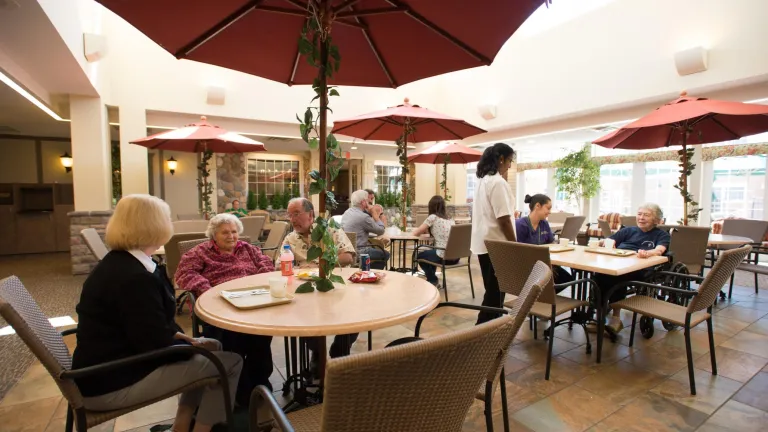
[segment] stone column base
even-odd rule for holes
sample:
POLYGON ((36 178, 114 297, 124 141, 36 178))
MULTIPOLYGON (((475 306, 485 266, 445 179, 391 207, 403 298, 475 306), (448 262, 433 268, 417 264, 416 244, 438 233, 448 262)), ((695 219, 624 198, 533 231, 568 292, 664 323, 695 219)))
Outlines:
POLYGON ((72 275, 88 274, 98 264, 98 259, 93 255, 88 247, 85 243, 80 234, 83 229, 90 228, 94 228, 104 240, 106 225, 114 211, 108 210, 106 211, 76 211, 68 213, 70 224, 70 248, 72 271, 72 275))

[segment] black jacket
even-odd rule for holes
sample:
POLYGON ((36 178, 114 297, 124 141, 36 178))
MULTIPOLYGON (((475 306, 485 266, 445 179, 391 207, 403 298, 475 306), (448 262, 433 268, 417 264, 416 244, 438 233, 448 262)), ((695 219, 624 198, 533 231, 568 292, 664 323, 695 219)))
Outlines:
MULTIPOLYGON (((83 285, 80 301, 76 308, 79 319, 77 337, 77 345, 73 359, 73 368, 77 369, 115 360, 182 343, 174 338, 175 333, 181 329, 174 322, 175 304, 173 288, 168 285, 167 279, 160 276, 161 268, 156 269, 155 274, 149 273, 142 263, 126 251, 110 251, 93 270, 83 285)), ((76 381, 81 392, 86 397, 103 395, 135 384, 161 365, 174 361, 184 360, 186 356, 154 361, 109 372, 102 376, 80 379, 76 381)))

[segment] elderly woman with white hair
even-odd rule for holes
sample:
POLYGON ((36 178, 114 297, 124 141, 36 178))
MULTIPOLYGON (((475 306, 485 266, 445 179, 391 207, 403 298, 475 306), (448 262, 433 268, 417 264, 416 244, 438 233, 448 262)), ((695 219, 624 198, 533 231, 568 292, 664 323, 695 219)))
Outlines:
MULTIPOLYGON (((640 206, 637 212, 637 226, 624 227, 608 238, 615 240, 615 248, 636 251, 639 258, 645 258, 664 255, 670 244, 671 238, 668 232, 657 228, 663 218, 663 212, 657 204, 647 203, 640 206)), ((606 293, 609 289, 618 284, 631 281, 645 281, 653 270, 645 269, 619 276, 609 276, 597 273, 594 278, 601 290, 606 293)), ((623 325, 619 318, 619 310, 615 310, 613 316, 609 318, 607 328, 616 332, 621 331, 623 325)), ((614 292, 609 300, 610 304, 626 297, 626 289, 614 292)), ((604 246, 605 239, 599 243, 604 246)))
MULTIPOLYGON (((214 286, 237 278, 274 271, 274 265, 271 258, 263 254, 259 248, 238 239, 243 229, 241 221, 231 213, 217 214, 210 220, 205 234, 210 240, 197 246, 182 256, 175 275, 175 280, 180 289, 193 292, 197 297, 214 286)), ((247 406, 251 391, 258 385, 264 385, 271 389, 269 378, 273 369, 270 346, 272 337, 242 334, 217 328, 204 323, 204 335, 221 341, 225 350, 238 353, 245 359, 236 398, 238 405, 247 406)))
MULTIPOLYGON (((234 392, 243 361, 236 353, 221 351, 221 344, 216 340, 188 337, 175 322, 175 301, 172 288, 150 256, 159 247, 168 242, 173 231, 169 206, 159 198, 147 195, 126 195, 119 201, 106 228, 106 241, 111 250, 94 269, 84 283, 77 311, 79 318, 76 348, 73 359, 73 369, 79 369, 129 357, 176 345, 192 345, 211 350, 221 361, 227 371, 230 392, 234 392)), ((117 369, 109 374, 75 379, 84 398, 84 405, 88 410, 101 411, 127 408, 186 386, 203 378, 217 376, 217 370, 213 363, 201 354, 158 359, 117 369)), ((183 392, 172 430, 189 431, 196 411, 194 432, 209 432, 213 425, 225 421, 226 413, 220 387, 213 387, 183 392)))

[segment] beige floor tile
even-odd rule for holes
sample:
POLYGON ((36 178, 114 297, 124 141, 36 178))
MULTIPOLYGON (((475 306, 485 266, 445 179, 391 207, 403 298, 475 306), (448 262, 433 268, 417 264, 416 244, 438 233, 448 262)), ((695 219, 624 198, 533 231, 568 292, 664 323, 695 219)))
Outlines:
POLYGON ((722 344, 723 347, 733 349, 767 358, 768 358, 768 336, 756 333, 753 333, 745 330, 741 332, 722 344))
POLYGON ((741 307, 737 304, 731 306, 716 312, 715 315, 722 318, 729 318, 751 323, 756 321, 768 314, 768 311, 763 311, 755 309, 741 307))
MULTIPOLYGON (((760 334, 768 336, 768 319, 764 318, 753 323, 744 329, 751 332, 760 334)), ((763 304, 768 304, 767 302, 763 304)))
POLYGON ((17 404, 4 406, 0 407, 0 429, 4 432, 44 432, 49 423, 58 404, 60 397, 51 397, 17 404))
MULTIPOLYGON (((470 408, 466 417, 462 430, 462 432, 487 432, 484 408, 484 404, 480 401, 475 401, 470 408)), ((493 413, 492 422, 493 420, 494 430, 499 431, 503 431, 503 418, 501 412, 493 413)), ((510 415, 509 421, 510 429, 511 431, 520 432, 530 432, 532 431, 514 420, 510 415)))
MULTIPOLYGON (((715 315, 713 318, 713 329, 715 334, 730 337, 750 326, 750 323, 731 318, 725 318, 715 315)), ((706 321, 693 328, 693 331, 706 333, 707 331, 706 321)))
POLYGON ((585 350, 583 346, 573 349, 562 354, 560 356, 580 364, 588 366, 595 370, 600 370, 609 367, 615 363, 627 357, 634 349, 618 343, 612 343, 606 338, 604 342, 601 364, 596 363, 597 344, 595 341, 591 354, 586 354, 585 350))
POLYGON ((540 432, 571 431, 576 432, 581 431, 593 425, 620 408, 620 406, 576 386, 571 386, 525 408, 514 414, 513 419, 533 431, 540 432))
POLYGON ((621 361, 579 381, 576 385, 587 390, 612 402, 623 405, 661 383, 665 378, 661 375, 644 369, 624 361, 621 361))
POLYGON ((758 409, 733 400, 729 401, 700 427, 697 432, 758 432, 764 431, 768 422, 768 413, 758 409))
MULTIPOLYGON (((65 430, 66 422, 66 418, 53 418, 50 422, 44 432, 62 432, 65 430)), ((109 421, 95 426, 88 429, 88 432, 113 432, 114 428, 115 421, 114 419, 109 421)), ((148 431, 148 428, 142 430, 142 432, 148 431)))
MULTIPOLYGON (((668 332, 663 327, 659 320, 654 320, 654 331, 652 337, 648 339, 641 334, 641 331, 638 316, 638 320, 633 343, 633 348, 642 349, 658 342, 667 336, 668 332)), ((631 331, 631 320, 622 331, 618 333, 617 342, 623 345, 629 346, 629 343, 631 331)))
POLYGON ((667 376, 673 375, 687 366, 687 359, 686 350, 682 347, 664 344, 655 344, 633 352, 624 360, 630 363, 642 368, 667 376))
MULTIPOLYGON (((587 340, 584 329, 580 325, 576 325, 571 329, 569 331, 567 324, 566 325, 562 325, 556 328, 555 333, 556 338, 578 345, 586 344, 587 340)), ((591 343, 594 345, 596 341, 594 333, 589 335, 591 343)), ((557 340, 554 342, 557 343, 557 340)))
POLYGON ((763 299, 757 298, 751 297, 753 298, 742 299, 735 303, 737 306, 746 308, 755 309, 763 311, 768 311, 768 303, 763 299))
POLYGON ((696 387, 696 396, 691 395, 687 368, 654 388, 651 392, 709 415, 713 413, 742 387, 742 383, 722 376, 716 376, 707 371, 694 368, 694 376, 696 387))
POLYGON ((768 412, 768 389, 768 373, 764 372, 761 372, 756 375, 742 388, 738 392, 733 398, 734 400, 768 412))
MULTIPOLYGON (((509 354, 527 363, 535 364, 545 362, 547 357, 549 341, 543 339, 540 334, 539 340, 529 340, 515 345, 510 349, 509 354)), ((552 353, 553 357, 578 347, 578 345, 556 338, 553 343, 552 353)))
MULTIPOLYGON (((699 356, 709 352, 709 340, 707 332, 691 331, 691 348, 695 358, 698 358, 699 356)), ((685 340, 684 331, 680 328, 669 332, 667 336, 657 343, 659 344, 670 345, 685 348, 685 340)), ((715 346, 719 346, 729 340, 730 336, 714 333, 714 340, 715 346)))
POLYGON ((510 355, 507 356, 504 367, 504 373, 508 376, 525 368, 531 365, 510 355))
POLYGON ((529 389, 542 397, 545 397, 555 393, 594 373, 593 369, 587 366, 579 364, 567 359, 560 357, 553 357, 549 380, 545 380, 546 363, 538 363, 507 376, 507 380, 515 384, 519 387, 529 389))
POLYGON ((128 414, 122 416, 116 419, 115 423, 114 432, 121 432, 156 423, 171 418, 175 417, 178 404, 176 396, 159 402, 128 414))
POLYGON ((588 430, 594 432, 658 432, 667 431, 684 432, 693 431, 707 419, 707 415, 684 405, 674 402, 652 393, 646 393, 588 430))
POLYGON ((58 387, 44 366, 38 364, 30 367, 20 381, 7 394, 0 404, 1 407, 54 397, 61 397, 61 393, 58 387))
POLYGON ((68 404, 68 403, 66 399, 62 397, 59 403, 53 416, 54 419, 63 418, 65 418, 67 414, 68 404))
MULTIPOLYGON (((746 382, 768 364, 768 359, 740 351, 721 346, 716 348, 716 362, 719 375, 728 378, 741 382, 746 382)), ((712 373, 710 355, 704 355, 693 361, 696 368, 712 373)))

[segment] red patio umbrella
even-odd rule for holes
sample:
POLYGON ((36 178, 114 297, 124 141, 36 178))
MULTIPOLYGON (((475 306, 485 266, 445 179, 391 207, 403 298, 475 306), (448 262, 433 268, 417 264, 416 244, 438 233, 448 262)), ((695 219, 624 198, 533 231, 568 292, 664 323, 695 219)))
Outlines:
POLYGON ((762 133, 768 131, 768 106, 727 101, 710 100, 705 98, 688 97, 686 92, 682 92, 679 98, 662 106, 649 114, 593 142, 607 148, 638 149, 648 149, 682 145, 681 157, 683 166, 679 188, 684 196, 683 217, 683 224, 688 225, 688 202, 692 202, 687 190, 687 179, 689 168, 689 154, 687 146, 693 144, 704 144, 738 139, 742 137, 762 133))
POLYGON ((187 125, 181 128, 154 134, 150 136, 132 141, 130 143, 153 149, 199 153, 203 153, 203 163, 199 168, 198 186, 203 200, 200 214, 207 215, 210 211, 210 199, 211 187, 207 179, 208 175, 206 152, 217 153, 243 153, 267 151, 263 143, 251 139, 228 131, 218 126, 210 124, 205 116, 201 116, 200 122, 187 125))
MULTIPOLYGON (((464 164, 479 161, 483 152, 454 143, 439 143, 421 152, 412 155, 408 157, 408 161, 415 163, 438 164, 443 164, 443 181, 447 182, 447 166, 449 163, 454 164, 464 164)), ((447 184, 443 188, 444 194, 444 198, 447 199, 447 184)))
MULTIPOLYGON (((423 142, 449 140, 459 140, 486 132, 485 130, 467 123, 463 120, 435 112, 417 105, 411 105, 407 97, 403 104, 383 110, 335 121, 332 132, 366 140, 381 140, 398 141, 402 143, 402 148, 397 150, 403 166, 402 173, 403 193, 402 204, 405 208, 407 193, 407 161, 409 161, 407 154, 407 144, 423 142)), ((404 210, 402 214, 404 228, 407 218, 404 210)))

